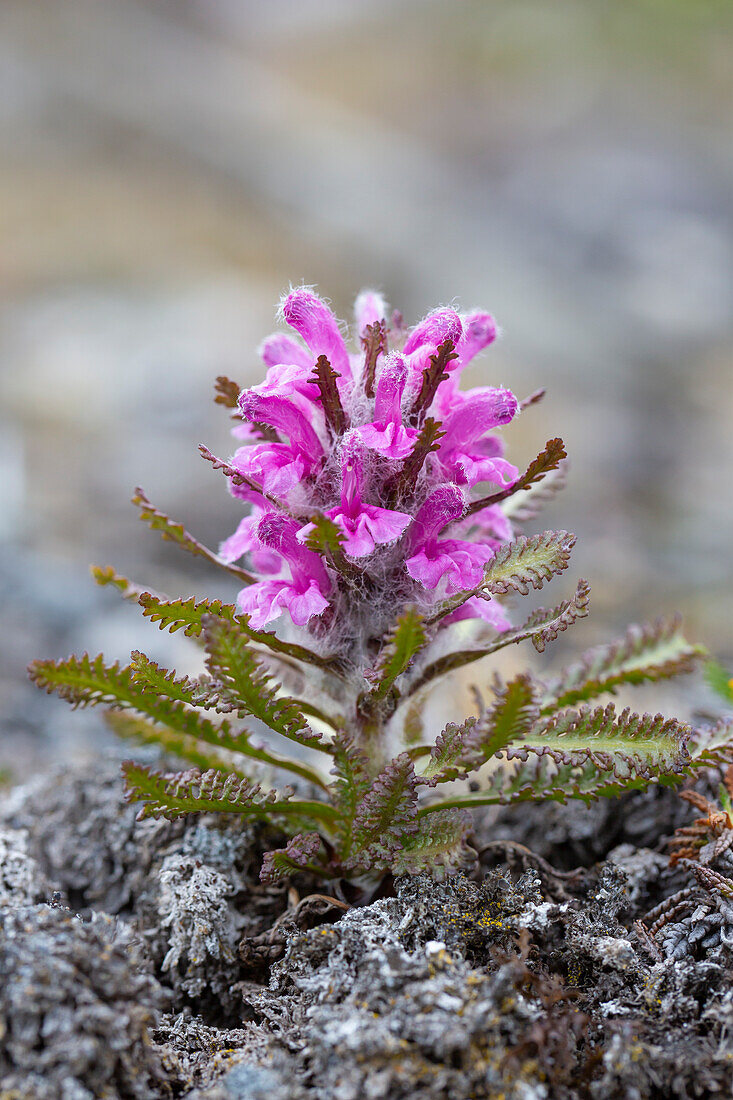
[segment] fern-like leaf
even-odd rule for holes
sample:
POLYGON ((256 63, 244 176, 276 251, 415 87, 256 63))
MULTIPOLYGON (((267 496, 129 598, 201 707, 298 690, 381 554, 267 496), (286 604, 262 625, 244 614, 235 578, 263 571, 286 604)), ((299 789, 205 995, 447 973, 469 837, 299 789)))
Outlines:
POLYGON ((450 724, 439 736, 426 766, 418 781, 430 786, 466 777, 467 773, 478 768, 487 760, 498 752, 505 749, 520 737, 524 740, 538 717, 537 690, 528 674, 521 674, 499 689, 495 703, 479 718, 470 718, 461 725, 450 724))
POLYGON ((139 596, 138 601, 143 611, 143 615, 153 623, 158 623, 159 629, 173 633, 181 629, 187 637, 199 637, 203 628, 204 616, 215 616, 232 622, 236 614, 234 605, 224 604, 217 600, 198 600, 193 596, 183 599, 167 600, 147 591, 139 596))
POLYGON ((164 669, 140 651, 134 649, 131 654, 130 670, 132 682, 143 691, 150 692, 193 706, 212 707, 216 705, 216 696, 210 697, 205 682, 195 681, 188 677, 177 678, 175 670, 164 669))
POLYGON ((369 786, 368 759, 360 750, 353 738, 344 731, 340 731, 332 738, 331 749, 333 764, 331 773, 335 778, 329 789, 331 800, 347 823, 352 821, 357 809, 369 786))
POLYGON ((382 320, 366 326, 365 333, 361 340, 365 355, 362 375, 365 395, 369 398, 375 397, 374 386, 377 362, 380 354, 386 354, 387 344, 387 337, 386 322, 382 320))
POLYGON ((623 638, 613 643, 597 647, 562 672, 549 684, 542 704, 544 713, 551 713, 559 709, 592 699, 602 694, 614 692, 619 685, 658 681, 691 671, 706 652, 703 647, 690 644, 682 634, 680 620, 676 618, 666 621, 660 620, 651 625, 630 627, 623 638))
POLYGON ((214 388, 215 392, 214 403, 233 410, 238 409, 238 398, 241 391, 242 387, 224 375, 221 375, 216 377, 214 388))
POLYGON ((691 758, 691 767, 696 768, 729 764, 733 759, 733 719, 722 720, 712 727, 694 729, 687 747, 691 758))
POLYGON ((203 772, 193 769, 182 773, 168 774, 157 773, 147 766, 128 760, 123 766, 128 802, 141 801, 143 805, 138 815, 140 819, 162 816, 172 820, 185 814, 202 812, 233 813, 257 817, 310 819, 331 824, 336 812, 324 803, 292 800, 292 787, 281 791, 265 790, 258 784, 233 774, 212 769, 203 772))
POLYGON ((499 492, 475 501, 469 506, 466 515, 470 516, 489 506, 494 505, 522 490, 526 490, 542 481, 552 471, 557 470, 561 462, 567 458, 567 454, 562 438, 556 438, 547 442, 544 449, 529 465, 526 470, 513 485, 507 487, 499 492))
POLYGON ((214 723, 193 709, 188 703, 166 697, 135 683, 131 667, 121 668, 119 664, 105 665, 102 655, 92 659, 86 654, 61 661, 36 661, 28 668, 31 679, 48 693, 54 692, 75 708, 101 704, 136 711, 162 726, 161 746, 169 735, 166 730, 220 749, 245 755, 273 767, 277 767, 298 775, 323 789, 326 785, 318 773, 306 765, 286 758, 252 742, 247 730, 234 730, 229 722, 214 723))
POLYGON ((449 377, 447 368, 450 362, 458 358, 454 345, 451 340, 446 340, 437 347, 436 354, 430 357, 429 366, 423 370, 421 387, 408 418, 412 425, 420 424, 426 412, 432 404, 439 385, 449 377))
POLYGON ((413 490, 417 482, 418 477, 429 454, 438 451, 440 447, 439 440, 445 435, 440 422, 431 417, 427 417, 420 430, 412 450, 404 461, 401 469, 385 486, 386 500, 389 507, 393 506, 403 493, 413 490))
POLYGON ((398 678, 410 668, 417 654, 425 645, 428 639, 423 617, 414 607, 408 607, 399 616, 394 626, 387 635, 374 667, 364 673, 372 686, 367 698, 371 701, 383 700, 389 694, 398 678))
POLYGON ((249 626, 248 616, 236 614, 235 606, 214 599, 198 601, 192 596, 185 599, 167 600, 149 592, 143 592, 138 599, 144 616, 159 625, 159 629, 174 632, 182 628, 185 635, 192 637, 201 636, 204 616, 213 616, 230 623, 236 622, 249 639, 260 646, 298 661, 313 665, 336 676, 342 675, 337 658, 321 655, 299 644, 284 641, 271 632, 255 630, 249 626))
POLYGON ((503 503, 502 510, 514 525, 523 524, 533 520, 545 509, 566 486, 568 474, 568 460, 563 460, 556 469, 548 472, 542 481, 524 490, 520 490, 514 493, 503 503))
POLYGON ((432 623, 455 610, 472 597, 484 594, 503 595, 513 591, 525 595, 533 588, 538 591, 547 581, 567 568, 571 551, 575 543, 575 536, 565 531, 546 531, 530 537, 522 536, 499 548, 494 557, 485 567, 484 579, 476 588, 464 592, 444 602, 427 622, 432 623))
POLYGON ((407 753, 402 753, 391 761, 372 781, 356 810, 352 824, 350 849, 342 865, 347 869, 364 868, 385 868, 389 866, 392 855, 401 848, 403 839, 416 830, 417 798, 417 786, 413 763, 407 753))
POLYGON ((466 844, 466 838, 472 827, 471 817, 467 813, 453 810, 446 810, 422 819, 417 832, 402 838, 402 846, 392 857, 392 874, 415 874, 427 870, 438 878, 455 873, 465 866, 473 851, 466 844))
POLYGON ((678 771, 690 761, 686 746, 692 731, 689 727, 673 719, 666 719, 661 715, 637 714, 626 708, 619 714, 612 702, 603 707, 569 710, 538 721, 528 735, 524 746, 507 748, 507 758, 521 757, 526 751, 542 754, 550 752, 563 759, 591 759, 599 768, 612 766, 614 757, 633 758, 639 766, 647 768, 648 778, 653 778, 655 771, 678 771))
POLYGON ((120 574, 111 566, 101 567, 92 565, 90 569, 93 578, 100 587, 113 586, 125 599, 138 601, 140 596, 146 589, 132 582, 127 578, 120 574))
POLYGON ((254 583, 256 578, 244 570, 232 564, 223 561, 220 557, 197 540, 180 524, 174 521, 151 504, 142 489, 137 487, 131 501, 139 510, 139 518, 153 530, 158 531, 165 540, 173 542, 194 556, 198 556, 239 579, 246 584, 254 583))
POLYGON ((315 832, 299 833, 291 837, 284 848, 271 850, 264 854, 259 879, 264 883, 273 883, 307 869, 312 873, 322 874, 326 871, 314 863, 322 844, 321 836, 315 832))
POLYGON ((271 686, 269 677, 250 649, 247 637, 235 624, 213 617, 204 617, 203 625, 207 664, 220 709, 226 708, 241 715, 251 715, 261 721, 273 731, 300 744, 329 751, 320 734, 310 728, 293 699, 286 697, 278 697, 276 688, 271 686))
POLYGON ((549 642, 554 641, 560 633, 588 614, 589 608, 590 586, 585 580, 580 580, 573 597, 552 608, 541 608, 531 614, 524 624, 519 627, 502 632, 486 645, 463 650, 456 650, 446 653, 420 670, 405 692, 405 695, 412 695, 427 684, 441 676, 479 660, 510 645, 530 639, 538 652, 543 652, 549 642))
POLYGON ((638 715, 625 710, 618 715, 612 704, 594 711, 584 710, 557 717, 548 724, 538 723, 526 744, 504 750, 510 763, 498 767, 488 776, 481 791, 448 799, 425 807, 420 812, 420 817, 447 808, 470 808, 484 805, 548 799, 563 802, 573 797, 586 801, 616 795, 657 782, 667 785, 679 782, 689 769, 691 762, 687 746, 689 728, 663 716, 638 715))

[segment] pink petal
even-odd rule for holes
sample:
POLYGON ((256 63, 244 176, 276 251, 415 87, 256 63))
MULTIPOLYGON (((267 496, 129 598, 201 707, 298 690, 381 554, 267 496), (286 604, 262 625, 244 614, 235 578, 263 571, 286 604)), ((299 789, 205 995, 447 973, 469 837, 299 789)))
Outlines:
POLYGON ((289 588, 289 582, 284 580, 259 582, 241 590, 237 598, 237 606, 239 611, 250 616, 250 625, 255 629, 261 629, 281 615, 284 609, 282 605, 281 598, 283 591, 289 588))
POLYGON ((454 569, 453 559, 447 554, 438 553, 429 557, 425 550, 421 550, 406 561, 406 569, 410 576, 424 587, 431 590, 437 587, 444 575, 452 573, 454 569))
POLYGON ((482 311, 476 311, 463 316, 463 335, 456 348, 459 357, 457 365, 459 369, 463 368, 482 350, 495 340, 498 332, 495 320, 489 313, 482 311))
POLYGON ((306 371, 311 371, 313 364, 313 358, 305 348, 286 334, 276 333, 265 338, 259 346, 258 352, 267 367, 271 367, 283 364, 297 366, 306 371))
POLYGON ((467 445, 479 439, 492 429, 507 423, 515 416, 518 409, 517 399, 511 391, 504 389, 488 389, 469 392, 461 403, 456 405, 443 421, 442 427, 445 435, 441 441, 441 451, 447 452, 455 448, 467 450, 467 445))
POLYGON ((381 321, 387 317, 387 304, 382 295, 377 292, 369 290, 364 290, 357 297, 354 308, 356 323, 359 336, 363 336, 367 326, 381 321))
MULTIPOLYGON (((236 452, 231 461, 233 467, 262 486, 264 492, 279 497, 286 497, 302 480, 309 469, 301 456, 297 454, 286 444, 263 443, 241 448, 236 452)), ((233 485, 232 490, 235 496, 242 496, 247 499, 251 491, 246 488, 240 493, 237 486, 233 485)))
POLYGON ((320 615, 329 605, 328 601, 323 596, 317 584, 314 580, 305 591, 297 591, 293 588, 282 595, 287 604, 287 608, 294 624, 298 626, 303 626, 314 616, 320 615))
POLYGON ((301 335, 314 357, 324 354, 336 372, 347 378, 352 377, 348 353, 335 316, 323 300, 305 288, 298 288, 290 293, 285 299, 282 306, 283 315, 287 323, 301 335))
POLYGON ((242 392, 239 398, 239 406, 243 415, 247 420, 268 425, 288 436, 292 447, 312 466, 323 457, 323 446, 312 425, 313 415, 312 407, 308 409, 300 406, 294 397, 264 396, 251 389, 242 392))
POLYGON ((277 364, 269 368, 264 382, 252 388, 252 392, 256 393, 261 396, 272 396, 287 397, 296 393, 305 397, 309 400, 316 400, 320 397, 317 385, 311 379, 311 364, 306 368, 296 365, 277 364))
POLYGON ((253 530, 258 518, 255 514, 242 518, 235 532, 220 544, 219 551, 219 558, 228 563, 232 563, 237 561, 250 551, 255 541, 253 530))
POLYGON ((512 625, 501 605, 493 599, 487 600, 473 596, 443 620, 445 624, 475 618, 479 618, 491 625, 497 632, 503 632, 510 629, 512 625))
POLYGON ((368 525, 375 541, 379 544, 387 544, 399 538, 411 521, 411 516, 405 513, 394 510, 368 505, 363 505, 363 512, 366 516, 368 525))
POLYGON ((364 445, 369 448, 389 458, 397 460, 404 459, 412 450, 418 434, 414 429, 406 428, 400 423, 392 420, 382 424, 376 423, 364 425, 356 430, 364 445))
POLYGON ((451 340, 454 345, 458 343, 462 335, 463 330, 460 317, 453 309, 443 308, 434 311, 424 318, 411 332, 404 346, 404 352, 407 356, 421 346, 427 344, 436 346, 447 340, 451 340))
POLYGON ((410 545, 415 548, 428 541, 432 541, 449 522, 461 518, 465 509, 464 495, 457 485, 445 484, 436 488, 428 497, 418 511, 410 531, 410 545))

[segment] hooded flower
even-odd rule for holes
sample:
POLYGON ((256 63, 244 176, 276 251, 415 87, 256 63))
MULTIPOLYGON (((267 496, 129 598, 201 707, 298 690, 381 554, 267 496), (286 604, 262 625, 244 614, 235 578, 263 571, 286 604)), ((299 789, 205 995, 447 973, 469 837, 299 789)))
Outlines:
MULTIPOLYGON (((342 484, 340 504, 325 513, 339 527, 343 535, 343 548, 346 554, 355 558, 363 557, 373 552, 377 546, 392 543, 400 536, 412 520, 409 514, 364 503, 361 493, 363 481, 363 468, 359 457, 356 433, 352 433, 351 438, 347 438, 342 453, 342 484)), ((309 525, 301 529, 298 538, 303 541, 314 527, 309 525)))
POLYGON ((258 578, 239 593, 238 606, 258 629, 286 612, 298 627, 326 621, 345 636, 369 636, 368 617, 409 602, 424 607, 465 592, 467 598, 444 622, 479 619, 500 631, 509 625, 498 601, 469 597, 499 545, 512 537, 511 524, 499 505, 490 504, 489 485, 499 491, 516 480, 518 470, 503 458, 503 443, 497 434, 518 412, 517 400, 508 389, 487 386, 462 392, 458 383, 464 367, 496 338, 496 326, 490 314, 478 311, 462 316, 449 307, 434 310, 409 332, 398 318, 390 331, 386 302, 377 292, 363 291, 355 305, 356 338, 362 350, 350 352, 341 326, 325 302, 308 288, 297 288, 283 299, 281 314, 295 335, 279 333, 265 339, 259 348, 266 370, 265 381, 240 394, 238 436, 244 443, 229 462, 233 493, 252 507, 220 551, 226 561, 245 559, 258 578), (489 500, 481 510, 470 509, 474 487, 481 483, 478 495, 489 500))
POLYGON ((287 610, 296 626, 304 626, 312 617, 321 615, 327 607, 331 584, 327 571, 318 555, 302 546, 296 538, 298 525, 287 516, 267 512, 256 525, 254 536, 259 546, 280 556, 290 573, 290 578, 262 581, 242 590, 238 598, 238 609, 249 616, 251 625, 260 630, 287 610))

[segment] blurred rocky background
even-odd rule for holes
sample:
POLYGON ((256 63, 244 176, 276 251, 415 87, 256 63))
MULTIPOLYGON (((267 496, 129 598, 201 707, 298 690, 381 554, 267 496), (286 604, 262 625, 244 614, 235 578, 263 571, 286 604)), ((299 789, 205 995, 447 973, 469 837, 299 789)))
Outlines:
POLYGON ((187 671, 192 659, 184 638, 164 636, 90 581, 88 563, 108 564, 165 592, 233 595, 233 590, 145 530, 126 501, 140 483, 156 503, 214 546, 234 528, 239 514, 221 479, 197 457, 199 440, 221 453, 229 449, 227 416, 211 403, 211 382, 221 372, 249 385, 259 376, 255 345, 273 326, 274 305, 291 282, 316 283, 344 317, 358 288, 376 284, 412 323, 438 302, 491 308, 505 330, 503 340, 474 369, 472 382, 508 384, 522 396, 545 385, 549 396, 511 429, 511 456, 521 466, 553 435, 563 434, 573 461, 569 487, 545 520, 578 532, 573 572, 593 583, 595 616, 558 645, 553 659, 619 630, 628 621, 679 608, 693 636, 730 661, 733 649, 733 6, 725 0, 268 0, 0 0, 0 767, 21 778, 41 760, 82 755, 106 736, 98 716, 75 716, 25 683, 27 661, 87 649, 123 659, 137 645, 187 671))

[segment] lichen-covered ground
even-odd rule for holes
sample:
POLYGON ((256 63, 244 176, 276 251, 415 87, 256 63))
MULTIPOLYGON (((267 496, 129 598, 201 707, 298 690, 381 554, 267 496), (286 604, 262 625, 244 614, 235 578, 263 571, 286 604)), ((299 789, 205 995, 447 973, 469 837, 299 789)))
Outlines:
MULTIPOLYGON (((73 1100, 186 1097, 190 1100, 337 1100, 427 1097, 538 1100, 728 1096, 733 1085, 733 907, 722 893, 669 866, 663 840, 693 813, 673 792, 654 791, 595 807, 522 807, 476 824, 480 863, 474 874, 435 884, 425 877, 397 881, 385 897, 359 908, 325 895, 307 881, 263 887, 257 877, 265 837, 259 832, 210 820, 139 822, 122 799, 118 760, 110 759, 47 776, 5 795, 0 808, 0 1092, 1 1100, 73 1100), (683 887, 692 887, 678 911, 642 944, 634 922, 683 887)), ((729 873, 730 856, 724 852, 710 866, 729 873)))

